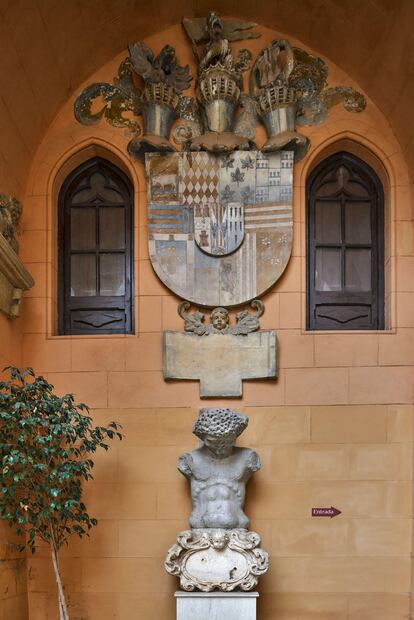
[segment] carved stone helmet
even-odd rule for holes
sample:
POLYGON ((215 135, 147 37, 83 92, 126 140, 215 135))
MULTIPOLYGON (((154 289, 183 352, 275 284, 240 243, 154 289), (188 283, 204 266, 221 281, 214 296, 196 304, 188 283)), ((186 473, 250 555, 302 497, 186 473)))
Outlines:
POLYGON ((238 437, 244 431, 248 424, 249 418, 229 408, 204 408, 200 410, 199 415, 194 424, 193 432, 201 441, 206 436, 213 436, 219 438, 230 437, 238 437))

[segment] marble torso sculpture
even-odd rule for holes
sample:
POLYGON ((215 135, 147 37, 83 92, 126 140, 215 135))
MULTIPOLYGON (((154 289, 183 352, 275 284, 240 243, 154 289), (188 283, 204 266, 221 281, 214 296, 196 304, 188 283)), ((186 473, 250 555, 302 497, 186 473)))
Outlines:
POLYGON ((192 431, 202 442, 202 446, 179 457, 178 470, 190 480, 193 509, 189 522, 192 529, 216 528, 230 529, 235 528, 247 529, 250 521, 243 510, 246 483, 254 472, 260 469, 260 460, 258 454, 249 448, 239 448, 234 446, 236 438, 245 430, 249 419, 228 409, 202 409, 192 431))
POLYGON ((216 589, 227 591, 237 589, 250 590, 257 584, 259 576, 268 570, 268 555, 260 547, 260 536, 248 530, 249 520, 244 511, 245 487, 252 474, 260 469, 260 459, 256 452, 248 448, 235 447, 236 439, 248 425, 248 417, 226 408, 202 409, 194 425, 193 432, 203 442, 200 447, 179 457, 178 469, 190 482, 193 508, 189 522, 191 529, 180 533, 177 538, 177 543, 167 552, 166 571, 179 577, 182 589, 210 591, 216 589))

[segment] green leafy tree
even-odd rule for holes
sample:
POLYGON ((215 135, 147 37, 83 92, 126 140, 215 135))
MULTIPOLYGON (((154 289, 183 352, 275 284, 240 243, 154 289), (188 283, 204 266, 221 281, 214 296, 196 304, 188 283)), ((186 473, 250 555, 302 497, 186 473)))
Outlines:
POLYGON ((75 404, 73 396, 69 394, 59 397, 53 392, 54 388, 41 376, 36 376, 31 368, 20 370, 11 366, 11 380, 0 382, 0 454, 2 466, 2 479, 0 499, 0 518, 7 521, 26 542, 18 547, 22 550, 27 546, 34 552, 38 541, 42 540, 49 545, 57 584, 60 619, 65 620, 69 618, 61 576, 59 557, 59 551, 72 535, 84 536, 98 522, 88 514, 82 499, 82 483, 91 479, 94 463, 91 457, 98 449, 108 450, 108 441, 117 438, 122 439, 119 425, 112 421, 107 427, 93 426, 87 405, 75 404))

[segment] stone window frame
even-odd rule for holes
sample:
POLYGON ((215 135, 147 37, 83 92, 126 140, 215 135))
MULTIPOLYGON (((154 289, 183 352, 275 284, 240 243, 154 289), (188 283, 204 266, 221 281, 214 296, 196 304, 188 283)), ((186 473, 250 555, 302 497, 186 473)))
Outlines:
POLYGON ((52 165, 48 163, 47 186, 45 193, 47 204, 47 248, 48 262, 46 268, 46 293, 47 301, 46 338, 54 340, 81 339, 92 338, 96 339, 132 338, 140 335, 140 326, 138 284, 140 273, 140 258, 143 253, 141 241, 142 207, 143 187, 145 183, 145 174, 141 166, 137 166, 123 150, 116 144, 104 138, 94 135, 80 141, 61 152, 52 165), (59 329, 59 268, 58 225, 59 213, 58 204, 60 191, 65 180, 76 168, 95 157, 99 157, 108 161, 120 170, 129 180, 132 187, 133 207, 133 242, 131 256, 134 271, 133 286, 134 320, 132 330, 128 333, 62 334, 59 329))
MULTIPOLYGON (((328 330, 349 331, 384 330, 384 194, 382 183, 374 169, 361 158, 344 150, 329 155, 317 164, 307 178, 306 187, 306 325, 307 331, 328 330), (341 265, 340 270, 342 283, 339 290, 318 291, 315 282, 317 264, 315 259, 319 248, 339 253, 341 265), (349 253, 368 249, 371 257, 370 262, 371 286, 369 290, 353 290, 346 287, 345 262, 349 253), (370 239, 358 240, 345 239, 346 232, 345 221, 345 208, 349 201, 359 204, 363 202, 370 202, 370 239), (317 241, 316 202, 325 201, 338 204, 340 216, 337 225, 339 235, 334 235, 330 242, 326 239, 317 241), (319 187, 324 178, 329 177, 338 166, 349 170, 351 177, 351 195, 343 194, 331 197, 319 196, 319 187), (358 195, 365 194, 365 198, 351 197, 356 189, 358 195), (322 311, 318 316, 317 307, 322 311), (357 181, 352 181, 353 176, 357 181)), ((334 227, 331 222, 331 233, 335 233, 334 227)))
MULTIPOLYGON (((85 161, 69 173, 60 188, 58 202, 58 268, 59 272, 58 311, 58 322, 59 334, 65 335, 128 334, 133 333, 134 323, 134 284, 133 251, 134 211, 133 188, 131 181, 119 167, 102 156, 96 156, 85 161), (99 266, 101 258, 121 255, 125 257, 124 277, 125 287, 124 294, 117 297, 100 296, 99 289, 96 295, 85 297, 72 297, 70 290, 70 263, 73 253, 80 256, 86 252, 72 248, 70 228, 73 209, 77 207, 71 204, 71 194, 83 179, 87 180, 91 174, 103 174, 107 179, 107 183, 117 186, 122 198, 122 205, 116 206, 123 209, 124 217, 125 245, 123 250, 104 250, 99 247, 99 218, 107 208, 107 201, 100 198, 98 203, 92 203, 86 208, 93 209, 96 214, 95 232, 97 245, 92 254, 96 256, 96 284, 100 283, 99 266)), ((82 205, 76 209, 86 207, 82 205)), ((109 192, 115 193, 110 188, 109 192)))
POLYGON ((294 194, 297 201, 295 209, 296 232, 300 249, 301 265, 300 271, 301 311, 301 334, 310 336, 320 334, 341 334, 346 335, 368 333, 389 334, 396 333, 396 298, 397 294, 396 279, 397 266, 396 255, 396 231, 397 221, 396 216, 397 208, 396 201, 400 196, 399 188, 405 184, 406 171, 394 168, 394 163, 388 153, 389 147, 388 143, 375 143, 362 134, 349 130, 345 130, 328 136, 324 136, 305 160, 299 163, 294 174, 294 194), (384 328, 369 330, 343 330, 339 329, 311 330, 307 329, 307 308, 306 289, 307 283, 306 268, 307 262, 306 239, 306 219, 307 207, 306 184, 308 178, 321 161, 341 151, 347 151, 365 162, 374 170, 381 182, 384 194, 384 328))

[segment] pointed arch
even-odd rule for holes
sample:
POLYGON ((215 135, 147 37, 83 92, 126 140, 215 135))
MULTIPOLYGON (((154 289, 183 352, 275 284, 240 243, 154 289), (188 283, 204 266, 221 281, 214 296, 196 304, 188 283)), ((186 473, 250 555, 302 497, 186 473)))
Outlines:
POLYGON ((371 166, 355 155, 346 151, 339 151, 320 161, 307 179, 307 329, 373 330, 384 329, 384 191, 380 178, 371 166))
POLYGON ((58 252, 59 286, 58 326, 60 335, 84 335, 131 333, 133 328, 133 187, 127 175, 113 163, 100 156, 95 156, 79 165, 69 173, 60 188, 58 202, 58 252))

